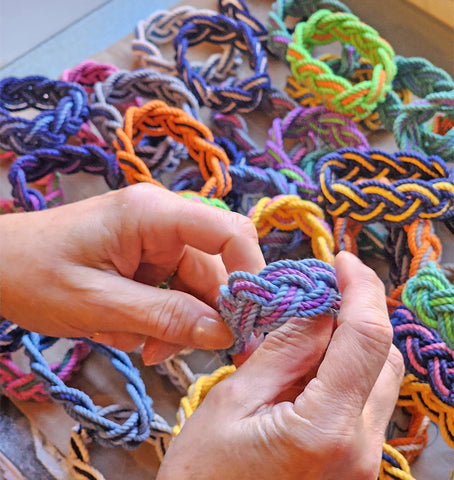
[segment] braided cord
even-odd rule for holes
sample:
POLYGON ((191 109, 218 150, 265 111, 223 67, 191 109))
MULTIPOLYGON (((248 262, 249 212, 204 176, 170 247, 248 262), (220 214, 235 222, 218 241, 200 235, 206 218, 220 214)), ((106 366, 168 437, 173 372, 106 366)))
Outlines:
POLYGON ((175 52, 178 72, 188 87, 202 104, 220 112, 249 112, 257 108, 271 87, 268 71, 268 62, 264 49, 253 30, 248 25, 239 20, 231 19, 222 15, 214 17, 197 16, 184 23, 174 41, 175 52), (248 55, 248 63, 253 72, 251 76, 241 80, 231 77, 230 81, 220 85, 206 82, 202 75, 192 69, 186 57, 188 48, 203 41, 218 45, 231 44, 236 49, 248 55))
POLYGON ((320 181, 321 191, 319 202, 323 202, 328 212, 335 217, 344 217, 348 216, 357 221, 367 223, 381 221, 390 225, 411 223, 415 218, 438 219, 451 218, 454 214, 454 182, 446 164, 439 156, 425 157, 417 153, 403 152, 392 154, 376 149, 363 152, 355 149, 342 149, 324 156, 319 162, 316 167, 320 181))
POLYGON ((0 148, 11 150, 19 155, 30 153, 36 149, 46 147, 54 147, 64 144, 69 136, 77 134, 82 124, 88 119, 89 111, 86 94, 81 86, 57 80, 50 80, 44 77, 36 76, 30 76, 21 79, 13 77, 8 77, 0 81, 0 148), (41 111, 33 120, 10 114, 33 108, 41 111))
POLYGON ((334 269, 329 264, 315 259, 306 259, 298 261, 284 260, 270 264, 256 276, 246 272, 234 272, 229 275, 227 286, 221 286, 218 301, 218 308, 224 321, 234 332, 235 341, 233 346, 225 351, 230 355, 240 353, 253 332, 269 332, 277 328, 291 318, 311 317, 324 313, 336 314, 340 306, 340 296, 337 287, 334 269))
POLYGON ((413 374, 407 374, 401 386, 398 403, 397 404, 404 407, 416 405, 418 409, 433 421, 439 425, 441 434, 448 445, 454 449, 454 412, 453 408, 445 404, 434 395, 429 384, 419 381, 413 374))
POLYGON ((405 305, 417 315, 418 319, 430 327, 436 329, 449 348, 454 349, 454 286, 451 284, 442 271, 434 262, 430 261, 427 265, 410 278, 402 292, 402 300, 405 305))
POLYGON ((97 469, 90 465, 90 456, 86 445, 92 440, 80 424, 72 428, 69 446, 68 458, 70 462, 71 472, 73 476, 74 480, 106 480, 104 476, 97 469))
MULTIPOLYGON (((17 366, 8 354, 0 358, 0 388, 2 394, 14 399, 21 401, 32 401, 41 402, 49 400, 42 383, 33 373, 26 373, 17 366)), ((62 361, 54 363, 49 367, 55 375, 63 381, 69 380, 74 372, 78 371, 83 360, 88 356, 90 349, 85 343, 79 341, 69 348, 63 357, 62 361)))
POLYGON ((122 446, 126 448, 135 448, 150 435, 150 423, 153 418, 152 402, 145 392, 145 387, 138 371, 132 364, 127 354, 112 348, 84 339, 87 344, 94 350, 110 359, 113 367, 127 379, 126 389, 137 408, 135 411, 116 405, 112 405, 103 408, 95 405, 88 395, 78 389, 67 387, 63 381, 53 372, 41 353, 44 338, 35 332, 29 332, 23 336, 22 342, 31 361, 30 365, 31 369, 43 382, 46 392, 52 400, 63 405, 67 413, 84 427, 92 438, 102 445, 109 446, 122 446))
POLYGON ((283 195, 272 198, 266 197, 261 198, 249 215, 257 230, 259 238, 261 238, 268 234, 273 228, 286 231, 299 229, 311 239, 312 250, 315 257, 332 265, 334 261, 334 240, 330 228, 324 219, 324 215, 322 209, 316 204, 293 195, 283 195))
POLYGON ((88 95, 93 92, 94 86, 97 82, 102 82, 106 80, 106 78, 118 70, 118 69, 115 65, 106 63, 100 63, 93 60, 85 60, 73 68, 64 70, 62 74, 62 80, 66 82, 74 82, 82 86, 88 95))
POLYGON ((141 159, 135 155, 134 148, 142 139, 145 135, 158 136, 168 135, 176 141, 184 144, 188 150, 190 156, 198 162, 201 173, 206 182, 201 191, 201 195, 209 197, 223 197, 231 190, 231 178, 228 171, 229 160, 223 149, 216 145, 211 131, 201 123, 188 115, 181 109, 170 107, 165 103, 155 99, 141 107, 130 107, 126 112, 124 129, 117 129, 117 139, 114 143, 117 159, 126 177, 128 183, 147 182, 163 187, 160 183, 153 179, 149 170, 141 159))
POLYGON ((348 13, 332 13, 328 10, 320 10, 311 16, 307 22, 300 22, 296 27, 292 42, 289 46, 286 59, 290 64, 293 76, 312 91, 331 110, 351 116, 355 115, 359 118, 365 118, 376 108, 378 103, 384 100, 386 93, 390 90, 392 81, 396 72, 394 61, 394 53, 390 45, 380 37, 374 29, 359 21, 357 17, 348 13), (328 65, 312 57, 310 52, 315 45, 322 45, 337 41, 353 45, 360 54, 371 61, 374 67, 371 80, 366 80, 353 85, 341 76, 335 75, 328 65))
POLYGON ((26 331, 21 327, 9 321, 2 317, 0 317, 0 356, 17 351, 21 347, 22 343, 22 338, 26 331))
POLYGON ((383 444, 383 453, 378 480, 415 480, 410 471, 410 468, 407 461, 404 456, 390 445, 385 442, 383 444))

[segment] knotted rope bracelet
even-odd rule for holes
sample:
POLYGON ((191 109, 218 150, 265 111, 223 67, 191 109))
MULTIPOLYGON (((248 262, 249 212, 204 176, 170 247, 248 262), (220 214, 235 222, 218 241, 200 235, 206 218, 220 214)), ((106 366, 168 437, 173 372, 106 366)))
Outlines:
MULTIPOLYGON (((92 96, 91 119, 105 141, 112 146, 116 138, 116 130, 124 126, 123 113, 118 107, 128 103, 130 107, 132 99, 161 100, 172 106, 181 108, 194 117, 198 119, 199 106, 195 97, 178 78, 144 69, 139 69, 131 72, 121 70, 114 73, 103 82, 98 82, 95 86, 92 96)), ((172 171, 177 168, 181 160, 187 157, 188 153, 185 145, 166 137, 148 137, 148 141, 136 146, 136 154, 144 160, 155 176, 167 171, 172 171)))
POLYGON ((22 338, 26 331, 21 327, 7 320, 3 317, 0 317, 0 356, 17 351, 22 345, 22 338))
POLYGON ((293 76, 298 81, 307 87, 330 109, 339 113, 360 118, 364 118, 374 111, 378 103, 382 102, 390 89, 396 70, 394 62, 394 52, 390 45, 384 40, 379 35, 374 29, 359 21, 357 17, 348 13, 333 13, 325 9, 315 13, 305 22, 298 23, 295 29, 292 42, 289 46, 287 54, 287 60, 290 64, 293 76), (324 45, 336 41, 353 45, 362 56, 370 60, 374 68, 371 80, 362 81, 353 86, 348 80, 334 74, 327 64, 311 57, 311 51, 315 45, 324 45))
POLYGON ((378 149, 363 151, 355 149, 342 149, 322 157, 316 165, 317 176, 320 181, 320 193, 319 202, 324 205, 328 213, 334 217, 350 217, 357 221, 367 223, 381 221, 391 226, 398 224, 409 224, 416 218, 445 220, 454 216, 454 191, 453 174, 442 159, 435 156, 427 157, 411 152, 399 152, 391 154, 378 149))
MULTIPOLYGON (((454 349, 454 285, 451 284, 442 271, 433 261, 429 261, 425 267, 418 270, 416 274, 409 278, 402 292, 402 301, 411 311, 415 313, 420 321, 429 326, 437 330, 450 349, 454 349)), ((454 405, 454 391, 453 393, 453 407, 454 405)))
POLYGON ((52 80, 39 76, 30 76, 22 78, 9 77, 0 81, 0 148, 11 150, 19 155, 29 153, 39 148, 58 146, 64 144, 69 136, 77 134, 82 124, 88 119, 89 109, 87 105, 87 97, 82 87, 76 84, 56 80, 52 80), (41 112, 31 120, 11 114, 33 108, 41 112))
POLYGON ((114 64, 102 63, 91 60, 84 60, 73 68, 64 70, 61 77, 63 81, 76 83, 83 87, 87 94, 92 94, 95 83, 105 81, 107 77, 119 70, 114 64))
POLYGON ((224 321, 233 330, 235 339, 234 345, 225 351, 229 356, 240 352, 253 333, 269 332, 277 328, 292 317, 303 318, 311 317, 324 313, 336 315, 340 305, 340 295, 338 291, 334 269, 328 264, 316 259, 305 259, 300 261, 284 260, 270 264, 257 275, 253 275, 247 272, 234 272, 229 275, 227 286, 221 286, 218 301, 218 308, 224 321))
POLYGON ((388 130, 394 133, 395 139, 400 149, 417 151, 429 155, 439 155, 446 161, 453 161, 454 132, 443 133, 431 132, 426 123, 439 113, 445 115, 449 118, 454 119, 454 82, 448 73, 434 65, 424 58, 395 56, 397 73, 393 81, 393 90, 408 89, 420 100, 404 105, 395 91, 391 91, 377 109, 383 124, 388 130))
POLYGON ((402 353, 407 371, 415 376, 421 381, 429 384, 434 394, 445 404, 454 409, 454 352, 442 339, 437 330, 425 325, 407 308, 400 306, 390 315, 394 331, 394 343, 402 353))
POLYGON ((433 221, 428 220, 424 220, 417 218, 411 224, 400 227, 394 227, 390 229, 385 243, 385 251, 386 255, 389 260, 389 279, 392 286, 394 288, 388 297, 388 306, 395 307, 401 304, 400 297, 408 279, 416 275, 418 271, 426 266, 430 261, 439 262, 441 257, 442 249, 441 241, 434 231, 433 221))
POLYGON ((316 203, 302 199, 293 195, 283 195, 272 198, 263 197, 249 213, 249 216, 256 227, 259 239, 265 236, 275 228, 279 230, 288 231, 299 229, 311 239, 311 245, 313 253, 316 258, 332 265, 334 261, 334 241, 330 226, 326 223, 323 211, 316 203))
POLYGON ((200 103, 215 110, 227 113, 232 112, 249 112, 257 108, 266 96, 271 86, 268 71, 268 63, 266 54, 255 32, 245 23, 239 20, 234 20, 219 14, 215 17, 197 16, 184 23, 174 41, 178 73, 188 87, 194 94, 200 103), (203 41, 219 45, 231 44, 236 49, 248 56, 248 62, 251 69, 254 73, 250 76, 241 80, 233 77, 228 81, 220 85, 206 82, 202 75, 192 69, 187 57, 187 49, 203 41))
POLYGON ((65 174, 71 174, 83 171, 91 174, 102 175, 110 188, 115 189, 124 185, 124 177, 114 155, 107 153, 100 147, 96 145, 76 146, 66 145, 53 148, 44 148, 36 150, 31 154, 20 157, 11 165, 8 175, 9 182, 12 186, 12 192, 16 205, 21 207, 26 211, 41 210, 47 208, 46 199, 40 191, 27 185, 30 182, 36 181, 53 172, 65 174))
POLYGON ((80 423, 94 440, 104 446, 122 446, 126 448, 135 448, 150 436, 150 425, 154 416, 151 399, 146 393, 144 384, 137 369, 133 366, 128 355, 116 349, 85 339, 84 340, 93 350, 105 356, 111 361, 112 365, 127 381, 126 389, 137 409, 135 410, 116 405, 105 407, 96 406, 88 395, 78 389, 67 387, 63 381, 53 372, 41 353, 47 342, 46 338, 34 332, 30 332, 23 336, 22 341, 27 354, 30 358, 30 367, 37 377, 41 379, 47 393, 52 400, 63 405, 67 414, 80 423))
POLYGON ((267 43, 268 50, 285 62, 289 45, 292 43, 292 32, 285 26, 285 21, 288 15, 301 21, 306 20, 318 10, 323 9, 342 12, 351 13, 350 9, 338 0, 321 0, 317 1, 307 0, 276 0, 272 5, 272 10, 268 13, 267 22, 267 30, 268 34, 267 43))
MULTIPOLYGON (((138 22, 135 31, 135 37, 132 42, 133 53, 141 67, 152 69, 173 76, 177 76, 178 72, 176 64, 164 56, 160 51, 159 46, 172 42, 177 35, 185 21, 190 20, 196 16, 215 17, 217 12, 207 9, 199 9, 189 6, 181 6, 170 11, 162 10, 155 11, 147 20, 138 22)), ((223 52, 211 54, 205 62, 191 62, 191 68, 196 71, 208 82, 219 82, 234 74, 239 66, 240 60, 238 53, 230 43, 223 46, 223 52)))
MULTIPOLYGON (((26 373, 13 362, 10 352, 5 355, 0 356, 0 393, 8 397, 21 401, 31 401, 41 402, 50 400, 39 378, 32 372, 26 373)), ((64 354, 61 361, 50 364, 49 367, 54 374, 63 381, 69 380, 74 373, 78 371, 84 359, 88 356, 90 349, 88 345, 81 341, 77 341, 72 345, 70 345, 64 354)))
POLYGON ((184 144, 188 150, 189 155, 198 163, 202 175, 206 182, 200 193, 203 196, 219 198, 225 196, 231 190, 231 178, 228 172, 229 160, 223 149, 216 145, 211 131, 201 123, 188 115, 181 109, 171 107, 157 99, 141 107, 130 107, 126 113, 124 129, 117 129, 117 139, 114 143, 117 153, 117 160, 124 172, 129 184, 144 182, 152 183, 162 187, 164 186, 152 178, 149 170, 141 159, 135 155, 134 148, 142 139, 145 135, 156 136, 168 135, 176 141, 184 144))

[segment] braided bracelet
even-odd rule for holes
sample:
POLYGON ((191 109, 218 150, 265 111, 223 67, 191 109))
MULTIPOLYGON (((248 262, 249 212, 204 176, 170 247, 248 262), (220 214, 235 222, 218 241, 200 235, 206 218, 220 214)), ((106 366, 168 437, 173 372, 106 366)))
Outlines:
POLYGON ((405 407, 416 405, 417 408, 439 426, 441 434, 448 445, 454 449, 454 412, 453 408, 447 405, 434 395, 429 384, 419 381, 414 375, 410 374, 405 376, 400 391, 397 405, 405 407))
POLYGON ((401 149, 409 149, 428 154, 436 154, 443 157, 447 161, 452 161, 453 134, 451 132, 446 138, 442 132, 430 132, 425 123, 433 117, 438 112, 445 114, 452 118, 454 114, 454 99, 453 95, 454 83, 449 74, 443 70, 436 67, 426 59, 415 57, 407 58, 396 55, 395 59, 397 70, 393 83, 394 90, 408 89, 421 100, 405 105, 394 91, 389 92, 383 103, 379 104, 377 110, 385 127, 394 133, 396 141, 401 149))
POLYGON ((31 370, 42 380, 47 393, 52 400, 63 405, 67 413, 84 427, 92 438, 102 445, 107 446, 122 446, 126 448, 135 448, 150 435, 150 423, 153 419, 154 413, 151 406, 152 402, 145 392, 145 387, 138 371, 132 364, 127 354, 110 347, 85 339, 84 340, 93 350, 109 358, 114 368, 126 378, 127 382, 126 388, 137 408, 135 411, 116 405, 112 405, 103 408, 95 405, 88 395, 81 391, 74 388, 67 387, 63 381, 53 372, 41 353, 47 339, 36 333, 30 332, 23 336, 22 341, 30 361, 31 370))
POLYGON ((119 69, 116 66, 112 64, 97 62, 93 60, 85 60, 77 65, 73 68, 64 70, 62 74, 62 80, 66 82, 73 82, 77 83, 83 87, 85 91, 89 94, 93 92, 94 85, 98 82, 106 81, 104 80, 119 69))
POLYGON ((454 407, 454 352, 442 339, 435 329, 423 325, 408 308, 400 306, 392 313, 390 318, 393 326, 394 334, 394 343, 402 353, 407 371, 414 375, 420 380, 429 384, 434 394, 445 404, 454 407))
POLYGON ((289 46, 287 56, 294 77, 312 91, 331 110, 351 116, 355 115, 359 118, 365 118, 375 109, 378 103, 384 100, 386 94, 390 89, 396 70, 394 62, 394 53, 390 45, 380 37, 374 29, 359 21, 357 17, 348 13, 333 13, 325 9, 317 12, 311 16, 307 22, 300 22, 296 27, 292 42, 289 46), (342 77, 333 74, 332 70, 324 63, 311 57, 311 50, 316 45, 328 44, 336 40, 353 45, 360 54, 371 61, 374 68, 371 80, 360 82, 354 85, 342 77))
POLYGON ((234 272, 229 275, 227 286, 221 286, 218 302, 218 308, 224 321, 234 332, 235 342, 225 353, 232 355, 241 352, 245 344, 250 338, 253 332, 269 332, 277 328, 292 317, 310 317, 325 313, 335 315, 340 306, 340 295, 337 289, 335 273, 332 266, 316 259, 306 259, 298 261, 284 260, 270 264, 256 276, 246 272, 234 272))
MULTIPOLYGON (((12 359, 10 354, 0 357, 0 389, 2 394, 11 398, 21 401, 32 400, 38 402, 47 401, 49 398, 40 380, 32 373, 26 373, 17 366, 12 359)), ((83 360, 88 356, 90 349, 84 342, 78 341, 68 349, 61 362, 54 363, 48 366, 54 374, 63 381, 69 380, 73 374, 78 371, 83 360)))
POLYGON ((76 84, 52 80, 38 76, 30 76, 21 79, 13 77, 9 77, 0 81, 0 148, 13 151, 19 155, 29 153, 38 148, 58 146, 65 143, 68 137, 77 133, 83 123, 87 120, 89 113, 86 95, 82 87, 76 84), (31 120, 10 114, 32 108, 42 111, 31 120))
POLYGON ((22 343, 22 338, 26 331, 21 327, 9 321, 2 317, 0 317, 0 356, 6 354, 11 353, 17 351, 21 347, 22 343))
POLYGON ((216 145, 211 131, 201 123, 188 115, 181 109, 171 107, 157 99, 139 108, 133 107, 129 108, 125 116, 125 124, 124 129, 117 129, 117 139, 114 143, 118 162, 123 170, 127 180, 131 184, 144 181, 161 186, 164 186, 153 179, 148 169, 142 160, 135 155, 134 148, 145 135, 156 136, 167 135, 186 146, 191 157, 198 162, 202 175, 206 182, 201 191, 202 196, 222 197, 231 190, 231 178, 228 172, 229 160, 223 149, 216 145))
POLYGON ((46 199, 40 191, 34 188, 28 187, 27 183, 38 180, 52 172, 58 172, 66 174, 73 174, 81 171, 98 175, 103 175, 109 187, 113 189, 120 188, 124 182, 123 176, 113 154, 108 154, 101 148, 95 145, 77 146, 63 145, 59 147, 36 150, 33 154, 25 155, 17 159, 10 168, 8 178, 12 186, 12 194, 17 204, 27 211, 41 210, 47 208, 46 199))
MULTIPOLYGON (((418 319, 428 326, 437 330, 450 349, 454 349, 454 287, 448 280, 439 267, 431 260, 427 265, 410 278, 402 292, 402 300, 405 305, 417 315, 418 319)), ((453 394, 453 407, 454 405, 454 392, 453 394)))
POLYGON ((291 16, 300 20, 306 19, 320 9, 324 9, 350 13, 350 9, 345 5, 339 1, 335 0, 276 0, 272 5, 272 10, 269 12, 267 20, 267 29, 268 33, 267 46, 272 53, 285 61, 289 44, 292 42, 292 34, 286 26, 285 21, 286 17, 291 16))
MULTIPOLYGON (((171 11, 161 10, 155 11, 147 20, 138 22, 135 31, 135 37, 132 42, 132 49, 135 57, 141 67, 152 69, 173 76, 178 75, 176 64, 162 55, 157 45, 163 45, 174 40, 186 20, 190 21, 196 16, 215 17, 217 12, 207 9, 199 9, 189 6, 180 6, 171 11)), ((240 62, 238 54, 231 44, 225 44, 222 53, 212 53, 205 62, 191 62, 191 68, 198 73, 208 82, 213 81, 219 82, 234 74, 240 62)))
POLYGON ((249 215, 257 230, 259 238, 265 236, 274 228, 285 231, 299 229, 311 239, 312 250, 315 257, 332 265, 334 261, 334 242, 330 227, 325 221, 323 211, 318 205, 311 201, 303 200, 296 196, 290 195, 276 196, 272 199, 264 196, 251 211, 249 215))
POLYGON ((324 204, 328 213, 333 216, 350 217, 360 222, 369 222, 383 221, 390 225, 411 223, 417 217, 429 219, 436 218, 442 220, 454 217, 454 182, 446 164, 441 158, 434 156, 426 158, 416 153, 402 152, 391 154, 377 149, 366 151, 361 151, 354 149, 342 149, 322 157, 316 166, 317 176, 320 180, 321 194, 318 200, 324 204))
POLYGON ((383 449, 382 460, 378 477, 378 480, 416 480, 411 474, 409 465, 404 456, 386 442, 383 442, 383 449))
POLYGON ((214 17, 202 16, 193 17, 190 21, 185 22, 174 40, 174 45, 176 52, 176 59, 178 72, 188 87, 202 104, 220 112, 249 112, 257 108, 270 88, 270 78, 267 71, 268 63, 264 49, 253 30, 244 22, 231 19, 222 15, 214 17), (208 84, 200 74, 192 69, 190 64, 186 57, 188 48, 203 41, 219 45, 230 44, 240 51, 248 55, 249 65, 254 73, 249 77, 242 80, 231 78, 229 82, 220 85, 208 84))

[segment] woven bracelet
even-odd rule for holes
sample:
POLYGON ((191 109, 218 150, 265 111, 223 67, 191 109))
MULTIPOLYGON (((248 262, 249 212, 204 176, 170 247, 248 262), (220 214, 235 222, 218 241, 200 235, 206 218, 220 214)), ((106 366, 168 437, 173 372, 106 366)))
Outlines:
POLYGON ((442 339, 435 329, 425 325, 407 308, 400 306, 391 315, 391 320, 394 332, 394 343, 402 353, 407 371, 415 376, 421 381, 429 384, 434 394, 445 404, 454 407, 454 352, 442 339))
POLYGON ((62 74, 62 80, 66 82, 74 82, 83 87, 87 94, 92 94, 95 83, 105 81, 107 77, 119 70, 115 65, 106 63, 100 63, 93 60, 87 60, 80 63, 73 68, 64 70, 62 74))
POLYGON ((28 183, 38 180, 53 172, 58 172, 64 174, 72 174, 82 171, 104 177, 109 187, 113 189, 119 188, 124 185, 124 179, 114 154, 108 154, 101 148, 95 145, 78 146, 64 145, 59 147, 37 150, 32 154, 22 156, 17 159, 9 169, 8 178, 12 186, 12 194, 17 205, 28 211, 41 210, 47 208, 46 199, 40 191, 27 185, 28 183))
POLYGON ((311 245, 314 256, 318 259, 330 264, 334 263, 334 241, 330 227, 326 222, 323 211, 316 203, 309 201, 300 199, 299 197, 291 195, 283 195, 272 198, 263 197, 249 213, 249 215, 257 230, 259 238, 263 237, 273 230, 274 228, 286 231, 299 229, 311 239, 311 245))
POLYGON ((399 398, 397 405, 404 407, 416 405, 419 411, 428 417, 439 426, 440 432, 448 445, 454 449, 454 426, 453 422, 454 414, 454 409, 444 403, 437 397, 436 397, 428 383, 419 381, 413 374, 407 374, 404 379, 400 389, 399 398))
MULTIPOLYGON (((41 402, 50 400, 40 380, 36 377, 34 373, 26 373, 19 368, 11 358, 11 353, 0 357, 0 388, 1 394, 13 399, 21 401, 31 401, 41 402)), ((69 380, 74 373, 78 371, 83 361, 90 352, 90 348, 83 341, 77 341, 75 344, 69 347, 63 357, 62 361, 51 364, 49 367, 54 374, 63 381, 69 380)))
POLYGON ((342 149, 322 157, 316 166, 317 176, 320 180, 321 194, 319 201, 323 203, 328 213, 335 217, 350 217, 356 221, 368 223, 382 221, 391 226, 398 224, 408 224, 418 217, 425 219, 448 219, 454 216, 454 191, 453 174, 442 159, 436 156, 426 157, 416 153, 406 152, 388 153, 378 149, 363 151, 355 149, 342 149))
POLYGON ((257 108, 270 89, 270 78, 267 70, 268 62, 264 49, 253 30, 244 22, 231 19, 222 15, 214 17, 200 16, 194 17, 189 21, 185 22, 174 40, 178 73, 197 98, 201 104, 222 112, 249 112, 257 108), (206 82, 200 74, 192 69, 190 64, 186 57, 188 48, 198 44, 203 41, 219 45, 232 44, 235 49, 248 55, 248 62, 253 74, 242 80, 232 77, 221 85, 206 82))
POLYGON ((319 260, 313 259, 306 259, 298 261, 284 260, 270 264, 256 276, 246 272, 234 272, 229 275, 227 286, 221 286, 218 302, 218 308, 224 321, 234 332, 235 344, 225 351, 230 355, 241 352, 245 344, 250 338, 253 332, 269 332, 277 328, 292 317, 310 317, 325 313, 336 314, 340 306, 340 295, 337 289, 335 273, 333 267, 319 260))
POLYGON ((320 10, 311 16, 307 22, 301 22, 296 26, 293 40, 288 49, 287 58, 290 64, 293 76, 304 85, 330 109, 343 114, 360 118, 366 118, 384 99, 386 94, 391 88, 392 81, 396 72, 396 67, 394 63, 394 53, 390 45, 380 37, 374 29, 359 21, 357 17, 348 13, 333 13, 328 10, 320 10), (362 81, 353 86, 348 80, 334 74, 327 64, 311 57, 311 52, 314 46, 327 44, 336 41, 353 45, 362 56, 370 60, 374 68, 371 80, 362 81))
MULTIPOLYGON (((124 123, 122 111, 118 108, 121 105, 127 104, 131 105, 131 101, 138 98, 149 100, 158 99, 164 101, 170 105, 181 108, 194 117, 198 118, 199 107, 196 98, 178 78, 144 69, 139 69, 131 72, 122 70, 111 75, 104 81, 96 84, 92 96, 91 119, 103 138, 111 146, 116 138, 116 130, 123 127, 124 123)), ((182 159, 186 158, 188 154, 185 146, 167 137, 152 138, 150 142, 136 146, 136 153, 146 164, 155 175, 159 176, 162 172, 175 170, 182 159)))
MULTIPOLYGON (((176 63, 163 56, 158 46, 172 42, 182 27, 185 21, 190 20, 195 16, 215 17, 217 12, 206 9, 199 9, 189 6, 182 6, 170 11, 159 10, 154 13, 146 20, 138 23, 135 30, 135 37, 132 42, 132 49, 135 57, 141 67, 152 69, 173 76, 178 75, 176 63)), ((208 82, 220 82, 235 74, 240 62, 239 54, 231 44, 225 44, 222 53, 212 53, 205 62, 191 62, 191 68, 208 82)))
POLYGON ((395 92, 389 92, 384 102, 378 105, 377 110, 385 127, 394 133, 395 139, 401 149, 418 151, 429 155, 434 154, 439 155, 447 161, 453 161, 454 132, 431 132, 425 123, 438 113, 454 118, 454 99, 453 95, 454 83, 449 74, 423 58, 414 57, 408 58, 396 56, 395 61, 397 68, 397 72, 393 82, 393 90, 400 90, 407 89, 421 100, 405 105, 395 92))
POLYGON ((277 0, 272 4, 272 8, 268 15, 267 22, 267 29, 268 33, 267 44, 268 49, 282 60, 286 60, 287 51, 289 45, 292 41, 292 31, 285 26, 285 19, 289 16, 302 20, 306 20, 318 10, 323 9, 342 12, 351 13, 349 8, 339 1, 335 0, 277 0))
POLYGON ((185 145, 191 158, 197 161, 205 183, 200 192, 201 196, 214 197, 223 197, 231 190, 231 178, 228 172, 229 160, 223 149, 214 143, 213 135, 207 127, 178 108, 170 107, 162 101, 154 100, 141 107, 130 107, 126 113, 124 129, 117 129, 117 139, 114 143, 118 162, 123 170, 129 184, 141 182, 147 182, 163 187, 160 183, 153 179, 149 170, 141 159, 135 155, 134 148, 146 135, 153 137, 167 135, 185 145))
POLYGON ((388 300, 388 304, 395 307, 399 305, 401 294, 409 278, 414 276, 431 261, 437 262, 440 261, 442 250, 441 242, 434 230, 433 222, 417 218, 411 224, 392 228, 390 229, 385 245, 385 252, 389 260, 389 277, 394 289, 389 296, 388 300))
POLYGON ((13 77, 9 77, 0 81, 0 148, 11 150, 19 155, 29 153, 39 148, 58 146, 64 144, 69 136, 77 134, 82 124, 88 119, 89 109, 87 105, 87 97, 82 87, 76 84, 53 80, 38 76, 30 76, 21 79, 13 77), (29 109, 35 109, 41 112, 31 120, 13 115, 12 113, 23 111, 29 109))
MULTIPOLYGON (((430 261, 413 276, 409 278, 408 282, 402 292, 402 301, 411 311, 415 313, 420 321, 432 328, 436 329, 450 349, 454 349, 454 285, 451 284, 442 271, 433 261, 430 261)), ((454 391, 453 393, 453 407, 454 405, 454 391)))
POLYGON ((107 346, 85 339, 84 340, 93 350, 107 357, 111 362, 113 367, 126 378, 127 382, 126 388, 138 410, 132 410, 116 405, 105 407, 96 406, 88 395, 78 389, 67 387, 63 381, 53 372, 41 353, 45 345, 46 338, 34 332, 25 334, 22 341, 27 354, 30 358, 30 366, 33 373, 42 380, 47 393, 52 400, 63 405, 66 412, 83 426, 94 440, 105 446, 122 446, 126 448, 134 448, 147 439, 150 433, 150 423, 153 419, 154 413, 151 406, 152 402, 145 392, 145 387, 138 371, 132 364, 127 354, 107 346))

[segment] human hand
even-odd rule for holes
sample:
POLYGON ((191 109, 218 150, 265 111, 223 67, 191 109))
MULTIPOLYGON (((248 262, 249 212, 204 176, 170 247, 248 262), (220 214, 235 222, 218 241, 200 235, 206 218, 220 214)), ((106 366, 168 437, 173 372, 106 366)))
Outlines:
POLYGON ((213 388, 199 407, 187 421, 165 455, 157 480, 189 479, 208 480, 250 480, 259 478, 263 480, 376 480, 379 470, 384 433, 394 408, 404 370, 401 355, 392 344, 392 328, 388 317, 383 286, 375 273, 350 254, 343 252, 337 256, 335 267, 342 299, 336 330, 332 333, 332 321, 326 316, 316 320, 294 319, 268 335, 261 345, 236 372, 213 388))
POLYGON ((220 285, 227 282, 228 273, 237 269, 258 273, 265 265, 257 240, 256 229, 246 217, 184 198, 152 185, 140 184, 79 202, 43 211, 0 216, 0 249, 3 258, 0 263, 1 297, 0 309, 2 316, 24 328, 52 336, 75 337, 88 337, 126 351, 132 351, 145 341, 142 353, 145 363, 156 363, 185 347, 212 349, 226 348, 232 344, 232 334, 222 321, 215 308, 220 285), (173 275, 171 290, 156 287, 173 275))

